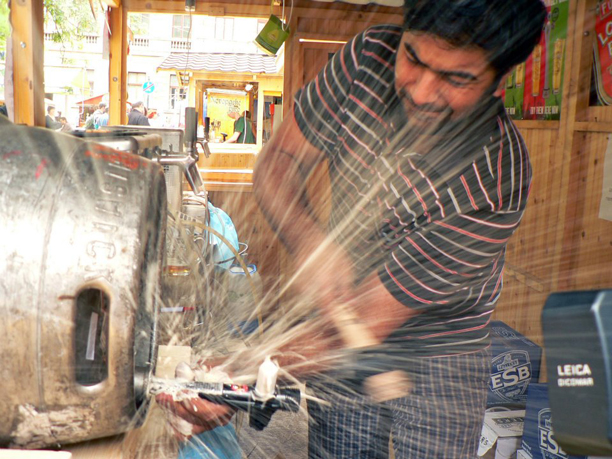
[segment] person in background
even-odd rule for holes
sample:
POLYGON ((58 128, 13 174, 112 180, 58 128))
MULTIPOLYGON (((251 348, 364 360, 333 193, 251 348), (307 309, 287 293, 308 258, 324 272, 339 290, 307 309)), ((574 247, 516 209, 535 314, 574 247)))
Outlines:
POLYGON ((45 123, 46 121, 46 127, 50 129, 57 130, 61 129, 62 128, 62 124, 56 119, 56 110, 54 106, 48 106, 47 109, 47 113, 45 123))
POLYGON ((98 125, 99 119, 103 114, 107 112, 107 104, 104 102, 100 102, 97 109, 88 117, 85 123, 85 129, 91 130, 98 129, 98 125))
MULTIPOLYGON (((532 176, 529 154, 521 135, 505 111, 501 98, 507 74, 527 59, 540 39, 547 14, 542 0, 405 0, 403 24, 372 26, 349 41, 295 97, 293 110, 258 156, 253 177, 253 196, 298 269, 293 286, 298 299, 316 307, 318 316, 330 324, 303 337, 292 337, 291 347, 310 367, 298 367, 291 375, 306 377, 312 393, 328 404, 308 400, 310 459, 388 459, 390 437, 396 459, 469 459, 476 458, 491 371, 489 321, 500 296, 507 243, 521 222, 528 200, 532 176), (345 352, 333 366, 323 360, 335 346, 342 348, 334 318, 342 304, 382 344, 345 352), (327 162, 331 191, 329 218, 320 223, 307 195, 308 179, 322 162, 327 162), (370 379, 400 370, 412 382, 410 392, 376 404, 365 387, 370 379), (324 341, 328 332, 336 341, 324 341)), ((203 429, 227 422, 231 409, 194 398, 180 404, 158 394, 158 402, 174 408, 178 415, 203 429)), ((227 373, 240 374, 250 362, 248 351, 223 367, 227 373)), ((298 360, 283 347, 276 356, 282 368, 298 360)))
POLYGON ((73 131, 73 127, 70 124, 65 117, 59 117, 59 121, 62 125, 61 129, 59 130, 62 132, 71 132, 73 131))
POLYGON ((255 143, 255 139, 252 122, 250 118, 250 112, 245 110, 241 116, 237 109, 231 109, 228 115, 230 118, 234 119, 234 134, 224 143, 240 143, 253 144, 255 143))
POLYGON ((163 127, 164 122, 162 117, 156 109, 152 109, 148 111, 147 117, 151 126, 156 127, 163 127))
POLYGON ((109 118, 108 107, 104 106, 102 113, 96 118, 95 123, 95 129, 100 129, 106 127, 108 124, 109 118))
POLYGON ((131 110, 128 116, 128 125, 133 125, 150 126, 149 121, 145 114, 146 113, 146 109, 142 101, 137 101, 132 104, 131 110))

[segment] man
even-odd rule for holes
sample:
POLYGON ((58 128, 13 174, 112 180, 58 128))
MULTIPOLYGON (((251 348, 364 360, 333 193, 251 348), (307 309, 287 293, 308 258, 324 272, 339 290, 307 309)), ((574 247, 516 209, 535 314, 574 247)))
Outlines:
POLYGON ((62 125, 61 123, 56 120, 56 110, 54 106, 48 106, 47 108, 46 123, 46 127, 50 129, 57 130, 61 129, 62 125))
MULTIPOLYGON (((294 117, 288 117, 258 158, 254 178, 254 193, 263 212, 299 267, 296 283, 324 316, 332 315, 338 304, 345 304, 383 345, 353 355, 354 362, 323 371, 309 382, 314 394, 331 404, 310 403, 309 457, 314 458, 387 458, 390 431, 396 458, 475 458, 483 417, 490 366, 488 323, 500 293, 506 243, 520 223, 527 200, 532 172, 524 143, 500 102, 505 75, 528 57, 540 37, 546 13, 540 0, 405 0, 404 26, 374 26, 351 40, 295 98, 294 117), (306 178, 324 160, 328 161, 332 192, 330 222, 317 222, 304 195, 306 178), (361 386, 371 375, 402 369, 412 380, 411 394, 383 403, 373 403, 361 386)), ((175 407, 179 415, 206 429, 212 421, 226 422, 229 410, 196 401, 196 411, 189 405, 175 407)), ((307 347, 317 348, 314 338, 307 347)))
POLYGON ((145 114, 146 110, 143 102, 139 101, 133 104, 130 112, 128 116, 128 125, 133 125, 150 126, 149 121, 145 114))
POLYGON ((100 129, 105 127, 108 125, 109 117, 108 109, 105 105, 101 112, 95 120, 95 129, 100 129))
POLYGON ((253 131, 252 122, 250 118, 250 113, 245 110, 241 116, 237 109, 231 109, 228 116, 234 120, 234 134, 224 143, 242 143, 253 144, 255 143, 255 139, 253 131))
POLYGON ((87 118, 85 125, 85 129, 91 130, 92 129, 98 129, 99 125, 99 120, 102 115, 107 112, 107 104, 104 102, 100 102, 97 109, 87 118))

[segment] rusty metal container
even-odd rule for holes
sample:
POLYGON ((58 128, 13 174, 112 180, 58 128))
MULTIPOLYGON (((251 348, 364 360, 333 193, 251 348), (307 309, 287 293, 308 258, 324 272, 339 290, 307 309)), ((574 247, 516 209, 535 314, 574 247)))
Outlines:
POLYGON ((123 432, 135 426, 148 406, 147 384, 155 362, 158 299, 163 253, 166 207, 164 176, 161 167, 143 158, 48 130, 0 124, 0 145, 0 382, 0 444, 31 448, 103 437, 123 432))

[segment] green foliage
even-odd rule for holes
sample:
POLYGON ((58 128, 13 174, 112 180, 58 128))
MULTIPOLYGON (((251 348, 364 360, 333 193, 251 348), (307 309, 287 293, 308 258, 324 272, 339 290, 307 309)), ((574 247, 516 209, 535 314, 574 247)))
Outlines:
POLYGON ((8 0, 0 0, 0 52, 4 52, 6 48, 6 42, 10 36, 9 15, 8 0))
POLYGON ((149 32, 149 24, 150 14, 130 13, 128 16, 129 22, 129 26, 134 35, 139 36, 148 36, 149 32))
POLYGON ((90 3, 88 0, 44 0, 45 12, 45 29, 53 32, 53 41, 59 43, 68 43, 73 44, 81 39, 84 35, 97 33, 98 26, 91 9, 93 4, 96 9, 96 15, 101 16, 104 12, 100 9, 98 1, 90 3))

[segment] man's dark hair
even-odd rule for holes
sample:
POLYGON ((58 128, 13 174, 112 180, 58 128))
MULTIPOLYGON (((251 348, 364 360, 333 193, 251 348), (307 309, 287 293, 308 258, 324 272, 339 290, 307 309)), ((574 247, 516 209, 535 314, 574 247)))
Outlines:
POLYGON ((143 103, 142 101, 137 101, 132 104, 132 109, 135 109, 145 105, 143 103))
POLYGON ((404 30, 423 32, 438 36, 456 47, 478 46, 488 53, 490 63, 500 76, 504 74, 514 66, 526 60, 540 39, 547 13, 544 4, 539 0, 404 0, 404 30))
POLYGON ((98 106, 99 109, 105 109, 107 105, 105 102, 100 102, 98 106))
POLYGON ((48 106, 47 109, 47 114, 48 114, 52 111, 50 110, 55 110, 55 106, 48 106))

